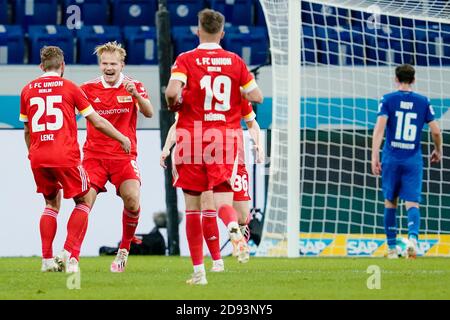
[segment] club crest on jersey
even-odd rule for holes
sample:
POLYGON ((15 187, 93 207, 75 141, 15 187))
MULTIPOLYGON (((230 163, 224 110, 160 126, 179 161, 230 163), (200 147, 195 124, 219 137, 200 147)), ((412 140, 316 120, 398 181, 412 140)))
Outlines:
POLYGON ((126 103, 133 102, 132 96, 117 96, 117 99, 119 103, 126 103))

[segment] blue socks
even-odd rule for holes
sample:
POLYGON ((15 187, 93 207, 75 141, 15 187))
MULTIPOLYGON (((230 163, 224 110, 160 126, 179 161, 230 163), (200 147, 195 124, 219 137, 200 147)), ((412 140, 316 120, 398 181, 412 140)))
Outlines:
MULTIPOLYGON (((394 208, 385 208, 384 211, 384 223, 385 231, 387 238, 387 243, 389 248, 391 249, 396 247, 397 226, 396 223, 396 209, 394 208)), ((409 216, 409 210, 408 212, 408 218, 409 216)))
POLYGON ((419 231, 420 225, 420 212, 419 208, 413 207, 407 211, 408 217, 408 238, 412 238, 416 240, 418 240, 419 231))

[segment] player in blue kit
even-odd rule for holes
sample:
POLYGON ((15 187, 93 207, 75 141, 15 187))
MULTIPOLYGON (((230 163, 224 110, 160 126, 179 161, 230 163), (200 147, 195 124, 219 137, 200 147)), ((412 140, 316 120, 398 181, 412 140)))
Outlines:
POLYGON ((396 221, 396 214, 398 198, 404 199, 408 217, 408 243, 406 253, 406 258, 415 258, 417 254, 417 246, 420 224, 420 216, 419 205, 421 198, 423 167, 421 144, 421 135, 425 122, 429 126, 434 144, 434 149, 431 155, 431 163, 438 163, 442 156, 442 138, 440 128, 434 117, 434 112, 428 98, 412 91, 412 85, 415 81, 415 70, 411 65, 405 64, 396 68, 396 79, 398 90, 383 97, 379 106, 378 118, 373 132, 371 169, 374 175, 382 175, 382 187, 385 200, 384 223, 388 246, 388 258, 398 258, 396 243, 397 230, 396 221), (382 154, 382 160, 380 164, 380 150, 385 130, 386 128, 386 137, 382 154))

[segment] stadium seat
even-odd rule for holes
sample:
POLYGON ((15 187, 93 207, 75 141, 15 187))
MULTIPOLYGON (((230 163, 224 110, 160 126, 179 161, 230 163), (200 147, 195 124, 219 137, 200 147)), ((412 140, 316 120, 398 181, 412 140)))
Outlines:
POLYGON ((408 63, 413 64, 414 62, 414 55, 413 34, 408 28, 392 27, 385 26, 377 28, 370 28, 364 24, 364 35, 366 43, 366 47, 367 65, 383 65, 408 63))
POLYGON ((7 24, 8 24, 8 4, 7 0, 0 0, 0 25, 7 24))
POLYGON ((155 15, 157 8, 157 0, 113 0, 113 24, 121 26, 129 26, 136 25, 134 26, 146 25, 155 26, 155 15))
POLYGON ((258 1, 260 0, 254 0, 255 16, 255 25, 258 26, 266 26, 266 23, 264 13, 260 2, 258 1))
POLYGON ((199 41, 196 34, 197 30, 197 26, 180 26, 178 27, 172 27, 172 37, 174 45, 174 55, 175 57, 181 53, 187 51, 191 50, 195 48, 199 45, 199 41))
POLYGON ((156 28, 154 27, 143 26, 139 27, 136 26, 124 27, 124 37, 126 45, 127 51, 127 64, 158 64, 157 47, 156 28))
POLYGON ((257 65, 265 63, 268 57, 268 35, 265 27, 258 27, 239 26, 235 27, 229 27, 225 29, 226 35, 224 39, 224 48, 228 50, 236 53, 241 56, 248 65, 257 65))
POLYGON ((109 24, 109 4, 108 0, 64 0, 63 12, 64 20, 65 22, 73 13, 67 13, 67 8, 73 5, 79 6, 81 13, 81 17, 82 25, 105 25, 109 24))
POLYGON ((429 24, 428 27, 415 29, 416 51, 416 65, 429 66, 450 65, 450 25, 429 24))
POLYGON ((0 25, 0 64, 22 64, 24 61, 24 37, 23 32, 21 26, 5 25, 0 25))
POLYGON ((78 58, 78 63, 83 64, 94 64, 98 63, 96 55, 93 54, 96 46, 103 44, 110 41, 116 41, 120 43, 122 42, 121 32, 119 27, 115 26, 84 26, 79 30, 77 31, 78 45, 77 44, 78 58))
POLYGON ((32 64, 40 64, 40 50, 43 46, 50 45, 54 45, 60 47, 64 52, 64 56, 66 64, 71 64, 75 62, 74 59, 74 41, 72 33, 64 26, 47 25, 45 26, 29 26, 30 52, 30 57, 29 62, 32 64))
POLYGON ((303 32, 302 37, 302 43, 303 41, 302 47, 301 58, 302 62, 306 64, 311 63, 313 64, 317 63, 317 47, 314 35, 314 28, 310 26, 303 26, 302 31, 303 32))
POLYGON ((198 21, 198 17, 197 16, 198 12, 202 10, 205 6, 204 1, 200 0, 167 0, 167 7, 170 14, 171 24, 175 26, 179 26, 186 25, 188 26, 193 25, 197 25, 198 21))
POLYGON ((316 33, 318 38, 317 43, 319 54, 319 62, 323 64, 338 65, 363 65, 365 62, 365 57, 363 37, 361 31, 354 28, 334 27, 316 27, 316 33))
POLYGON ((220 12, 225 15, 226 25, 228 26, 232 25, 236 26, 243 25, 253 25, 252 16, 252 0, 211 0, 211 8, 220 12))
POLYGON ((22 24, 23 26, 34 25, 54 25, 57 23, 58 5, 58 0, 36 0, 32 1, 26 0, 17 0, 15 10, 16 24, 22 24))
POLYGON ((306 19, 303 21, 308 24, 312 24, 320 26, 345 26, 349 24, 349 13, 347 9, 335 8, 335 7, 320 5, 321 4, 302 3, 302 19, 306 19))

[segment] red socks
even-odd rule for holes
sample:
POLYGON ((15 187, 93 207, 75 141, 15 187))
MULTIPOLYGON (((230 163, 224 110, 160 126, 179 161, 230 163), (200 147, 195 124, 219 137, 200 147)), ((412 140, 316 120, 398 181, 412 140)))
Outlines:
POLYGON ((186 210, 186 233, 191 257, 193 265, 195 266, 203 264, 203 236, 202 231, 201 212, 197 210, 186 210))
POLYGON ((218 213, 219 217, 224 223, 227 228, 231 222, 235 222, 237 225, 238 221, 237 213, 236 211, 232 206, 228 205, 223 205, 219 208, 218 213))
POLYGON ((219 231, 217 221, 217 215, 216 210, 206 210, 202 212, 202 225, 203 235, 213 260, 217 260, 221 259, 220 247, 219 238, 219 231))
MULTIPOLYGON (((67 227, 67 236, 66 241, 64 245, 64 249, 72 253, 72 258, 74 252, 79 254, 80 249, 86 230, 88 222, 88 216, 90 211, 90 207, 85 204, 77 204, 70 217, 67 227)), ((77 259, 79 258, 75 256, 77 259)))
POLYGON ((122 249, 126 249, 128 252, 130 249, 131 242, 135 234, 136 229, 138 225, 139 218, 140 208, 135 212, 130 211, 125 208, 124 208, 123 212, 122 227, 123 225, 122 238, 121 243, 119 248, 122 249))
POLYGON ((56 234, 57 228, 57 216, 58 212, 53 210, 49 208, 45 208, 40 220, 40 231, 42 247, 42 255, 43 259, 49 259, 53 258, 52 244, 56 234))

